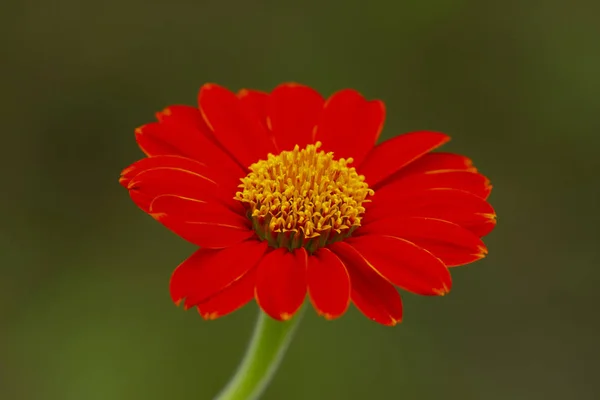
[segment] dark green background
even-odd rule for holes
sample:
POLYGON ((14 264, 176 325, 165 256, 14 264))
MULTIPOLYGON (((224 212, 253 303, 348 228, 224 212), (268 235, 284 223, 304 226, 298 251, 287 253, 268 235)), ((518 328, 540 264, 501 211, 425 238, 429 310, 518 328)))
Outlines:
POLYGON ((458 0, 362 1, 119 1, 31 0, 2 4, 1 110, 2 116, 0 267, 0 398, 10 400, 115 400, 210 399, 227 380, 242 354, 256 314, 255 304, 221 320, 206 323, 193 311, 178 309, 169 301, 168 282, 172 269, 194 249, 137 209, 117 182, 120 169, 143 156, 134 143, 133 128, 152 120, 154 112, 174 103, 194 104, 199 86, 212 81, 236 90, 245 87, 269 90, 280 82, 293 80, 311 85, 325 95, 352 86, 371 98, 382 98, 389 109, 384 138, 412 130, 430 129, 450 133, 454 140, 444 149, 469 155, 496 186, 490 200, 499 214, 498 228, 486 239, 491 255, 480 263, 453 270, 454 291, 443 299, 405 295, 405 322, 394 328, 379 327, 352 310, 342 319, 329 323, 309 311, 265 399, 433 399, 482 400, 597 399, 599 273, 598 194, 600 114, 600 3, 591 1, 458 0))

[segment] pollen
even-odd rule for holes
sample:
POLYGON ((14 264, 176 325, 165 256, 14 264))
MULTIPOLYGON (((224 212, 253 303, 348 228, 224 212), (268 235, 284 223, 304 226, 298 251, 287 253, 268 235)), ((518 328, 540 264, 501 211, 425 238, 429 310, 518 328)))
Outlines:
POLYGON ((361 225, 361 219, 365 209, 363 205, 374 192, 354 168, 348 165, 354 162, 352 158, 335 159, 333 153, 320 150, 321 143, 317 142, 302 149, 297 145, 290 151, 284 151, 277 155, 269 154, 266 160, 258 161, 249 167, 250 173, 241 180, 240 189, 234 198, 246 206, 255 231, 262 240, 267 240, 272 247, 286 247, 290 249, 304 247, 311 252, 326 245, 346 238, 361 225))

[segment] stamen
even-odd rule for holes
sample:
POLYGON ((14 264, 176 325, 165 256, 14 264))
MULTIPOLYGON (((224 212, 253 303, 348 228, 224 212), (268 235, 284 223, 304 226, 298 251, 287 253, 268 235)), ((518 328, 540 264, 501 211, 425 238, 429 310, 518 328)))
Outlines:
POLYGON ((362 205, 374 193, 364 181, 364 176, 358 174, 354 168, 347 165, 353 162, 352 158, 335 160, 332 152, 318 151, 322 144, 318 142, 300 150, 298 145, 291 151, 284 151, 277 155, 269 154, 267 158, 251 165, 249 174, 241 180, 241 191, 236 193, 235 198, 246 205, 255 230, 262 240, 267 240, 272 247, 286 247, 290 249, 304 247, 311 252, 319 248, 349 236, 359 226, 365 209, 362 205))

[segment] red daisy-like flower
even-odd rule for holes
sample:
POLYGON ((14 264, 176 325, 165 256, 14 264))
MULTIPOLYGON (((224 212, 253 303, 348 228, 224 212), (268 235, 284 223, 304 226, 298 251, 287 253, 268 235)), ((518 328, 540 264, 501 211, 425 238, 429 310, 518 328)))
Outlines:
POLYGON ((255 299, 264 312, 278 320, 288 320, 300 308, 307 295, 318 313, 331 320, 344 314, 351 302, 367 317, 384 325, 394 325, 402 320, 402 302, 396 287, 422 295, 445 295, 452 285, 448 267, 463 265, 481 259, 488 252, 481 239, 495 227, 495 212, 486 200, 492 190, 487 178, 479 173, 467 157, 449 153, 430 153, 450 139, 446 134, 426 131, 407 133, 376 145, 385 119, 385 105, 379 100, 368 101, 355 90, 341 90, 326 100, 312 88, 297 84, 282 84, 269 93, 245 89, 236 94, 215 84, 204 85, 199 92, 199 107, 171 106, 157 114, 158 121, 136 129, 136 140, 147 157, 124 169, 120 181, 138 206, 175 233, 201 248, 176 268, 170 282, 172 300, 186 308, 197 307, 203 318, 212 319, 228 314, 255 299))

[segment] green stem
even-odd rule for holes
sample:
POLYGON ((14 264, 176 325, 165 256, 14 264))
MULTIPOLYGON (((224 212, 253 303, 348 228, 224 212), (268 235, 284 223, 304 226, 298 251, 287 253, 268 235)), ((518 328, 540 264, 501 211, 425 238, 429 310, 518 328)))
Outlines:
POLYGON ((243 360, 235 374, 224 389, 214 400, 254 400, 259 398, 272 378, 283 357, 301 317, 302 311, 300 309, 291 320, 284 322, 277 321, 267 316, 263 311, 259 309, 259 314, 252 337, 243 360))

